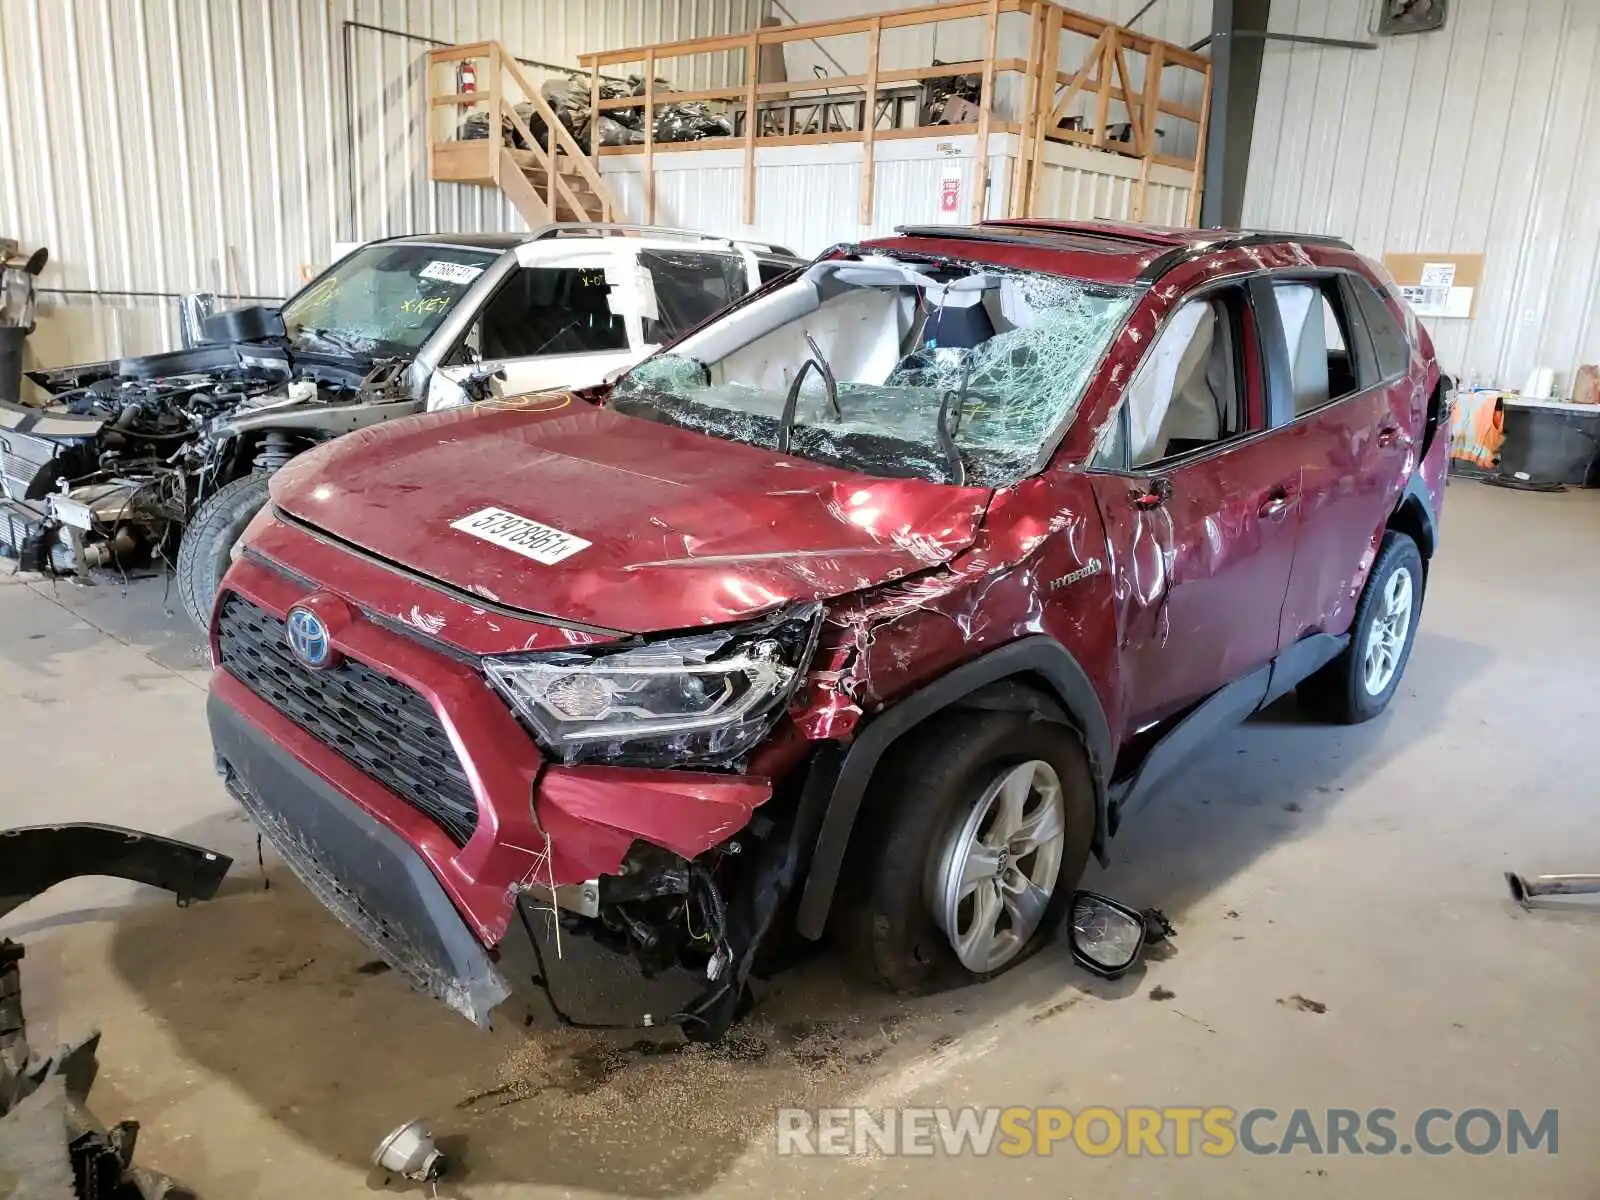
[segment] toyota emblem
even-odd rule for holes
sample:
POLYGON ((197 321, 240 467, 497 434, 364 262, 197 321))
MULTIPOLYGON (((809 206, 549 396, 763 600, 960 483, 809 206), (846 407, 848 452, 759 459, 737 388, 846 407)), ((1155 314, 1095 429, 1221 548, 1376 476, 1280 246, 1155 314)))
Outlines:
POLYGON ((325 669, 335 664, 335 655, 329 630, 321 618, 308 608, 296 607, 289 612, 286 628, 286 641, 295 658, 310 669, 317 670, 325 669))

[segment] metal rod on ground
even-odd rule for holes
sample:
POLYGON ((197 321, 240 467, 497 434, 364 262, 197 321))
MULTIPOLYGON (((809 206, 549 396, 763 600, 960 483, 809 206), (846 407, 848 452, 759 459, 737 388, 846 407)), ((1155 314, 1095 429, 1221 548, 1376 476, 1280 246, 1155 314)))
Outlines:
POLYGON ((1528 878, 1508 871, 1505 876, 1513 898, 1517 903, 1525 905, 1529 899, 1548 896, 1591 894, 1600 894, 1600 874, 1545 875, 1528 878))

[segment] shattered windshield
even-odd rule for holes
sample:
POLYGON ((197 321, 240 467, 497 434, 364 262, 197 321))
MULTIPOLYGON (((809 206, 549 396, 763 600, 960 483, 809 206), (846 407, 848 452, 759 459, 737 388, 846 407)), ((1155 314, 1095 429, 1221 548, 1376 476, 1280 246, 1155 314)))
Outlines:
POLYGON ((875 255, 816 263, 795 281, 706 326, 664 354, 648 359, 619 381, 608 402, 619 411, 872 474, 1001 487, 1029 474, 1074 415, 1094 369, 1133 304, 1134 290, 1011 268, 875 255))
POLYGON ((473 282, 497 258, 496 252, 463 247, 391 243, 366 246, 347 256, 285 305, 282 314, 289 338, 299 350, 367 358, 414 355, 473 282))

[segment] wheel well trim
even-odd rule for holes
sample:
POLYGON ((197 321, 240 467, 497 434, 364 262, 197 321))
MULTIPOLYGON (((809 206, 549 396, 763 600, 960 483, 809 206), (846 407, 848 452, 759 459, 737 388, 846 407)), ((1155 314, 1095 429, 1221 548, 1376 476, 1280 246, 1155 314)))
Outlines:
POLYGON ((1400 498, 1386 523, 1386 528, 1393 526, 1394 519, 1409 507, 1416 509, 1425 544, 1417 547, 1425 562, 1432 557, 1436 546, 1436 522, 1432 499, 1419 471, 1414 471, 1408 479, 1400 498))
POLYGON ((1095 851, 1102 856, 1106 832, 1108 776, 1113 760, 1112 732, 1089 676, 1066 648, 1049 636, 1035 635, 1011 642, 962 665, 907 696, 866 723, 850 745, 823 815, 796 915, 796 926, 802 935, 815 940, 824 932, 850 839, 870 780, 884 754, 895 742, 931 718, 993 683, 1029 676, 1042 680, 1060 701, 1083 740, 1096 793, 1095 851))

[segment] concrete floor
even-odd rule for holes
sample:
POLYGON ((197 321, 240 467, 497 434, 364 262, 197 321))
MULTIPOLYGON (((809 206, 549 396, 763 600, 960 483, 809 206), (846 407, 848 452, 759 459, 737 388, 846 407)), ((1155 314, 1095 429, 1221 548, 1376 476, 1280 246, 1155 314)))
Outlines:
POLYGON ((202 712, 205 673, 182 616, 164 609, 160 581, 83 588, 0 576, 0 825, 95 818, 195 838, 239 860, 219 900, 183 911, 129 885, 80 880, 12 914, 0 931, 27 941, 26 993, 39 1043, 97 1022, 105 1031, 97 1110, 142 1121, 140 1157, 216 1198, 361 1196, 374 1187, 365 1159, 377 1137, 404 1118, 426 1116, 459 1161, 447 1193, 466 1197, 912 1194, 1134 1197, 1593 1195, 1600 1168, 1595 981, 1600 978, 1600 908, 1522 913, 1507 901, 1501 871, 1600 871, 1593 799, 1600 790, 1600 494, 1535 495, 1456 482, 1414 658, 1392 710, 1366 727, 1333 730, 1304 723, 1290 702, 1226 738, 1123 830, 1109 872, 1092 867, 1087 882, 1140 904, 1161 904, 1180 928, 1172 952, 1116 985, 1091 981, 1058 946, 988 987, 905 1003, 855 986, 824 957, 783 978, 730 1045, 671 1054, 573 1032, 481 1034, 370 965, 372 957, 272 860, 258 869, 253 836, 212 777, 202 712), (780 1159, 773 1154, 773 1108, 794 1105, 1210 1105, 1398 1110, 1401 1131, 1426 1107, 1561 1110, 1558 1155, 1090 1158, 1067 1146, 1046 1159, 780 1159))

